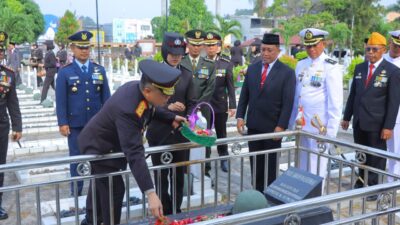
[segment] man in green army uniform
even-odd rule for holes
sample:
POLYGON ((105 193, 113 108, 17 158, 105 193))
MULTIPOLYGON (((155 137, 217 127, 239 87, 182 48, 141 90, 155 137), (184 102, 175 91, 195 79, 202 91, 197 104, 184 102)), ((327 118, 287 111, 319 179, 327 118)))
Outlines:
MULTIPOLYGON (((193 78, 193 84, 195 91, 195 99, 199 102, 207 102, 209 103, 213 95, 215 86, 215 70, 213 61, 200 56, 201 51, 203 47, 203 43, 206 35, 204 31, 198 30, 189 30, 185 35, 188 43, 188 47, 189 53, 181 60, 181 65, 187 69, 192 72, 193 78)), ((207 119, 210 117, 206 114, 207 119)))
MULTIPOLYGON (((192 72, 193 79, 194 95, 197 103, 204 102, 211 103, 211 100, 214 93, 216 80, 215 69, 214 61, 200 56, 206 36, 206 32, 199 30, 191 30, 186 32, 185 36, 187 40, 188 54, 183 58, 181 62, 181 66, 186 68, 192 72)), ((208 124, 207 128, 211 129, 212 125, 210 120, 211 116, 210 110, 206 108, 202 108, 201 111, 203 115, 207 120, 208 124)), ((208 172, 211 168, 210 163, 207 163, 205 173, 206 176, 210 177, 210 174, 208 172)), ((208 155, 210 155, 211 149, 207 148, 208 155)))

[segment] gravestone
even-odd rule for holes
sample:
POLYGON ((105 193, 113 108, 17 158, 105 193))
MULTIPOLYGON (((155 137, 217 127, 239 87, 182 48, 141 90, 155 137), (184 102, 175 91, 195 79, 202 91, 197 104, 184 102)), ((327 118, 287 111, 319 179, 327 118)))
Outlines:
POLYGON ((270 185, 265 189, 264 193, 267 199, 271 202, 277 205, 299 201, 310 198, 315 197, 321 196, 323 178, 305 171, 293 167, 289 167, 287 171, 286 171, 280 176, 270 185))

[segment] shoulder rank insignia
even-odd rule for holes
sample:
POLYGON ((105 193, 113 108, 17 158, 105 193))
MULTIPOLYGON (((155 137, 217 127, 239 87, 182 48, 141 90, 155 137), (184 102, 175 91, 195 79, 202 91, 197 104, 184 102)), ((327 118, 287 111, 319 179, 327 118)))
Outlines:
POLYGON ((220 59, 229 63, 230 61, 230 59, 226 57, 222 56, 221 55, 220 59))
POLYGON ((335 60, 328 58, 326 58, 325 61, 333 65, 335 65, 337 62, 335 60))
POLYGON ((144 100, 142 100, 138 105, 135 111, 137 116, 140 118, 141 118, 144 112, 148 107, 148 105, 146 101, 144 100))

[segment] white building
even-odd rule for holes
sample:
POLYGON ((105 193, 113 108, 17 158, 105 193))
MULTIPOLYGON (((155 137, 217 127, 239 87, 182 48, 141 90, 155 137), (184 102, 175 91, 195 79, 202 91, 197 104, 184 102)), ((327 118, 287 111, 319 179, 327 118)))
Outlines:
MULTIPOLYGON (((250 16, 251 15, 243 15, 239 16, 231 16, 230 19, 232 20, 236 20, 241 24, 241 28, 243 35, 243 39, 244 41, 257 37, 262 37, 264 33, 269 32, 273 31, 272 30, 276 25, 276 21, 275 21, 271 19, 261 18, 254 15, 250 16)), ((234 41, 234 37, 233 40, 231 41, 234 41)))
POLYGON ((149 19, 144 19, 140 20, 136 19, 113 19, 113 42, 120 43, 133 43, 138 40, 143 39, 148 36, 153 36, 153 34, 151 24, 151 20, 149 19))

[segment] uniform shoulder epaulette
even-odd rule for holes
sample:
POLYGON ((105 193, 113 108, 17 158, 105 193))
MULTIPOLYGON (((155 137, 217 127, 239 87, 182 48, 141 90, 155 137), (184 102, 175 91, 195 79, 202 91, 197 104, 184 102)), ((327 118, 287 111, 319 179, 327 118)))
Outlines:
POLYGON ((224 61, 228 62, 229 64, 230 60, 230 59, 226 57, 221 56, 220 59, 222 59, 224 61))
POLYGON ((333 65, 334 65, 338 62, 334 60, 329 58, 326 58, 325 61, 333 65))
POLYGON ((13 72, 15 71, 11 68, 5 65, 1 65, 2 68, 3 66, 3 68, 12 72, 13 72))
POLYGON ((214 61, 210 59, 206 58, 204 58, 204 61, 212 63, 214 63, 214 61))

